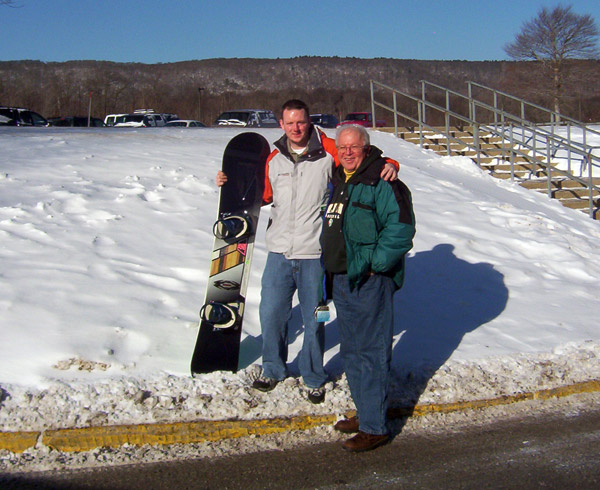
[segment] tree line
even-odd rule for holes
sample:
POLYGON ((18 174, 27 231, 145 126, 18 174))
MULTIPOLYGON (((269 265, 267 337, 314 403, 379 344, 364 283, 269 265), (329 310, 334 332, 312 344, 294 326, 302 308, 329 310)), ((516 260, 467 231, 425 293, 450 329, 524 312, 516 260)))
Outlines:
MULTIPOLYGON (((0 104, 30 108, 46 117, 59 116, 86 115, 91 97, 92 116, 102 118, 109 113, 127 113, 142 108, 178 114, 180 118, 198 119, 210 125, 222 111, 245 108, 271 109, 278 113, 282 103, 289 98, 300 98, 308 103, 312 112, 332 113, 340 117, 350 111, 370 111, 369 79, 375 80, 415 96, 420 96, 420 80, 425 80, 467 94, 466 81, 473 81, 511 94, 549 108, 555 107, 556 90, 554 84, 535 61, 433 61, 378 58, 372 59, 325 57, 300 57, 287 59, 215 59, 168 63, 150 64, 97 61, 42 62, 29 60, 0 62, 0 104)), ((563 60, 561 79, 561 112, 582 121, 600 121, 600 62, 596 60, 571 60, 563 60)))

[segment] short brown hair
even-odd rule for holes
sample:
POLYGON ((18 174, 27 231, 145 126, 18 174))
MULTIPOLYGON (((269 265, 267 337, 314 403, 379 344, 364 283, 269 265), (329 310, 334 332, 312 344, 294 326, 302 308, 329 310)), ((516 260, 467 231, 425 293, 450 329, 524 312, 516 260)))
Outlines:
POLYGON ((307 104, 301 100, 297 99, 290 99, 283 104, 281 109, 282 115, 285 110, 304 110, 308 119, 310 115, 309 108, 307 104))

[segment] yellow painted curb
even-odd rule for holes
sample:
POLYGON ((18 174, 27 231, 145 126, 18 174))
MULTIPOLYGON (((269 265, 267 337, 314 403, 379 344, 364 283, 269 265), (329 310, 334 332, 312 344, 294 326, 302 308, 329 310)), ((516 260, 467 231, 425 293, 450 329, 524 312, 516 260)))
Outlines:
MULTIPOLYGON (((138 445, 161 445, 198 443, 258 435, 264 435, 306 429, 331 424, 338 418, 335 414, 322 416, 304 416, 259 420, 204 421, 175 423, 128 425, 49 430, 38 432, 0 432, 0 448, 18 453, 35 446, 41 435, 41 443, 50 448, 65 452, 74 452, 87 451, 99 447, 118 447, 125 444, 138 445)), ((593 380, 557 388, 521 394, 503 396, 492 399, 449 403, 417 405, 413 407, 399 407, 390 409, 389 415, 392 419, 408 416, 421 416, 434 413, 446 413, 470 409, 478 409, 515 403, 527 400, 557 398, 576 394, 600 392, 600 381, 593 380)))
POLYGON ((0 449, 4 449, 16 453, 20 453, 31 447, 35 446, 42 432, 36 431, 38 432, 0 432, 0 449))
POLYGON ((333 423, 337 419, 333 414, 324 416, 300 416, 287 419, 282 418, 251 421, 238 420, 234 421, 209 421, 163 424, 149 424, 97 427, 74 429, 46 430, 42 437, 42 443, 50 448, 66 452, 74 452, 90 450, 99 447, 118 447, 125 444, 139 445, 148 444, 185 444, 236 438, 254 435, 262 435, 297 430, 306 430, 314 427, 333 423))

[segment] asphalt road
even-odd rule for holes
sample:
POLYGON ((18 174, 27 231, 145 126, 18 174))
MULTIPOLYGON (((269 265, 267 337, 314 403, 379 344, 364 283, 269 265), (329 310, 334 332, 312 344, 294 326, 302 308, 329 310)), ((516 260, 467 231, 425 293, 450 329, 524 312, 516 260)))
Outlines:
POLYGON ((214 459, 194 460, 38 474, 0 477, 0 488, 7 489, 186 489, 469 489, 600 489, 600 408, 569 418, 557 414, 494 422, 489 425, 436 434, 400 434, 389 444, 369 453, 351 454, 342 450, 339 443, 320 444, 300 449, 244 455, 214 459))

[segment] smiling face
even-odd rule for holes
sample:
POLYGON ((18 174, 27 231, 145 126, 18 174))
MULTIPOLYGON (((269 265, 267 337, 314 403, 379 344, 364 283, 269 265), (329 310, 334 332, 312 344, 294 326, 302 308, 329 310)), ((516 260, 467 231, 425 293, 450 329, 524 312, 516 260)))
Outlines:
POLYGON ((337 141, 338 156, 340 163, 347 171, 352 172, 358 168, 366 156, 368 147, 366 146, 361 133, 357 130, 353 128, 349 128, 341 131, 338 136, 337 141))
POLYGON ((284 131, 289 141, 292 148, 299 149, 306 147, 308 143, 309 135, 310 121, 308 113, 302 109, 287 109, 282 112, 282 118, 280 121, 280 126, 284 131))

